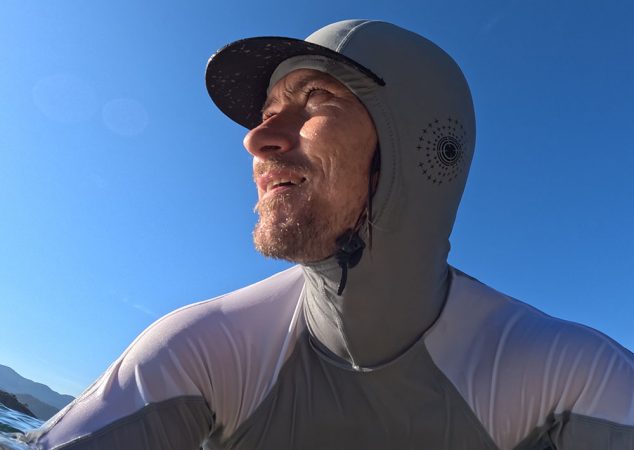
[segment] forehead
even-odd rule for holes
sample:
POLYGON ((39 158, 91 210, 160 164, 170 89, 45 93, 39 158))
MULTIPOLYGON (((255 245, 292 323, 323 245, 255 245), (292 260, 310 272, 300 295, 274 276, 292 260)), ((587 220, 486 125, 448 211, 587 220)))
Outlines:
POLYGON ((294 84, 304 85, 311 82, 316 81, 330 82, 335 83, 343 87, 339 81, 328 73, 319 70, 304 68, 302 69, 296 69, 289 72, 276 82, 274 86, 270 89, 271 91, 281 85, 296 85, 294 84))

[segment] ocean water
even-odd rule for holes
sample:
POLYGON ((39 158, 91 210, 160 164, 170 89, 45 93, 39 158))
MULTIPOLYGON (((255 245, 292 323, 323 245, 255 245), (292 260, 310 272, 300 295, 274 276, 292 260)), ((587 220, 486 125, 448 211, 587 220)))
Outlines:
POLYGON ((29 448, 18 440, 19 436, 26 432, 38 427, 43 423, 42 421, 7 408, 0 403, 0 450, 24 450, 29 448))

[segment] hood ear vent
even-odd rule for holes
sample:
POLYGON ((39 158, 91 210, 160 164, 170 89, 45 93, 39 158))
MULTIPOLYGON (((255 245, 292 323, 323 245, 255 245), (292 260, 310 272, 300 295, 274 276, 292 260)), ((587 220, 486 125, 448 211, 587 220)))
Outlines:
POLYGON ((435 119, 426 125, 418 139, 416 149, 419 155, 418 166, 422 174, 432 183, 439 185, 453 181, 465 168, 464 150, 467 134, 462 124, 457 120, 450 117, 444 120, 435 119))

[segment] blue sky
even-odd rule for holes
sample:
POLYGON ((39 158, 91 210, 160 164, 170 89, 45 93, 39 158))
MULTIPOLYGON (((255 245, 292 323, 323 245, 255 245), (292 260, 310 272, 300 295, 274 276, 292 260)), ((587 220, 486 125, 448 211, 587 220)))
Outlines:
POLYGON ((459 62, 472 87, 478 123, 476 154, 452 239, 451 263, 496 288, 552 314, 593 326, 634 350, 634 236, 634 146, 632 142, 634 58, 634 4, 629 1, 498 1, 312 2, 112 1, 104 2, 3 0, 0 4, 0 204, 0 362, 63 393, 78 394, 107 367, 146 326, 175 308, 244 286, 288 266, 284 263, 264 259, 252 249, 250 233, 256 218, 252 211, 256 196, 251 180, 250 159, 241 144, 244 131, 217 112, 204 90, 204 67, 209 56, 218 48, 237 38, 261 35, 304 37, 325 24, 348 18, 370 18, 390 21, 431 38, 459 62))

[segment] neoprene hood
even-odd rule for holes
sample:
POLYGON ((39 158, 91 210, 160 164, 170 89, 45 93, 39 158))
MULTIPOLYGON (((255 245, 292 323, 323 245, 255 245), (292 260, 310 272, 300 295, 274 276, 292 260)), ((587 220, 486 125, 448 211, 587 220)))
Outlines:
MULTIPOLYGON (((338 79, 360 99, 374 120, 379 141, 381 166, 378 186, 372 201, 372 249, 366 248, 358 265, 350 270, 345 291, 338 289, 343 275, 335 257, 304 266, 307 283, 307 321, 313 332, 328 349, 355 365, 377 365, 407 347, 421 330, 425 330, 437 318, 447 294, 449 238, 468 173, 475 143, 475 120, 470 91, 460 68, 447 53, 422 36, 385 22, 362 20, 348 20, 329 25, 314 32, 305 41, 278 37, 244 39, 227 45, 210 59, 206 73, 207 89, 216 105, 233 120, 249 128, 259 125, 260 111, 270 86, 294 69, 307 68, 323 71, 338 79), (362 330, 369 325, 362 320, 363 308, 379 311, 389 305, 391 313, 375 317, 390 317, 380 327, 386 331, 379 336, 371 336, 362 330), (341 339, 332 343, 333 330, 337 328, 341 339), (325 298, 335 307, 323 309, 325 298), (393 298, 399 298, 403 305, 395 305, 393 298)), ((358 234, 368 243, 368 224, 358 234)))

